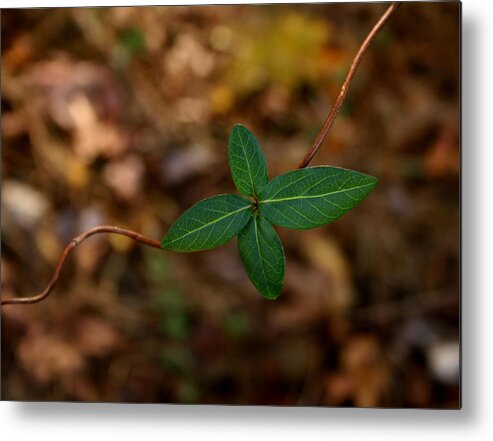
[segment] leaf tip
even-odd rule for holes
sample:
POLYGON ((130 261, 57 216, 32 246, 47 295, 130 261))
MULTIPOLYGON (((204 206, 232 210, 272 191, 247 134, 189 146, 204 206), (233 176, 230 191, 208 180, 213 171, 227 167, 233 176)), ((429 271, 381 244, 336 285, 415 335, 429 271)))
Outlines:
POLYGON ((230 138, 234 136, 238 131, 242 131, 247 132, 248 130, 244 125, 240 123, 235 123, 237 124, 234 124, 230 134, 230 138))
POLYGON ((370 179, 371 184, 373 184, 371 190, 373 190, 378 183, 379 182, 379 178, 377 177, 368 175, 370 179))
POLYGON ((276 300, 280 295, 282 286, 281 288, 280 286, 279 290, 272 292, 265 293, 261 292, 262 296, 266 299, 272 301, 276 300))

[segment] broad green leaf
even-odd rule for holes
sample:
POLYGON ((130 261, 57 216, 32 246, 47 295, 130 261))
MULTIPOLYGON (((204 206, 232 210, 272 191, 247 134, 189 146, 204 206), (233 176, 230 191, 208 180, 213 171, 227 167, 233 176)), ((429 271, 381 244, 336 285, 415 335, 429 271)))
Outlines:
POLYGON ((264 156, 254 135, 244 126, 238 124, 234 126, 229 139, 228 157, 232 176, 237 189, 243 194, 249 196, 257 197, 259 189, 268 182, 268 178, 266 161, 264 156))
POLYGON ((256 213, 251 219, 245 228, 241 230, 238 236, 238 242, 240 254, 247 273, 253 284, 264 297, 271 300, 275 299, 279 296, 283 283, 285 272, 285 258, 283 248, 280 239, 269 222, 261 216, 256 213))
POLYGON ((202 200, 183 213, 170 229, 161 242, 161 246, 166 249, 181 252, 190 252, 214 248, 224 244, 235 236, 247 223, 253 214, 251 202, 245 198, 237 195, 220 195, 202 200))
POLYGON ((358 172, 340 168, 325 166, 317 166, 294 171, 278 176, 261 189, 259 196, 259 212, 272 223, 281 226, 296 229, 308 229, 318 227, 331 222, 346 213, 353 208, 367 196, 375 186, 377 182, 376 178, 358 172))

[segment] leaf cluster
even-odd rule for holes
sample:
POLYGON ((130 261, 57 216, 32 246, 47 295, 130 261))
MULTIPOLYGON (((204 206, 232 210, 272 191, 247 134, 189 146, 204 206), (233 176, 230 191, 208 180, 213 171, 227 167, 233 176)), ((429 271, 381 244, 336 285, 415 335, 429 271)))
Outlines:
POLYGON ((282 244, 272 225, 296 229, 309 229, 326 225, 346 213, 358 204, 370 193, 377 183, 377 178, 359 172, 330 166, 317 166, 288 172, 269 181, 266 160, 254 135, 244 126, 236 124, 229 138, 228 157, 233 180, 241 196, 224 194, 202 200, 183 213, 170 229, 161 242, 163 248, 179 252, 192 252, 214 248, 224 244, 237 235, 240 255, 246 271, 252 283, 266 299, 275 299, 280 295, 285 273, 285 258, 282 244))

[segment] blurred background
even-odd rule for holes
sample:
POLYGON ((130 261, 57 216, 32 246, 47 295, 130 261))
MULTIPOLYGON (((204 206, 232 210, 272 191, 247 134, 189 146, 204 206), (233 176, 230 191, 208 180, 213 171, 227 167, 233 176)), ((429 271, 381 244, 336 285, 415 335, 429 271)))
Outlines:
MULTIPOLYGON (((243 270, 235 240, 219 249, 191 254, 178 254, 144 247, 120 236, 100 235, 87 240, 69 257, 55 291, 41 304, 2 307, 2 399, 289 405, 418 407, 458 408, 459 402, 459 2, 404 4, 372 45, 360 67, 340 115, 312 164, 328 164, 350 168, 379 177, 379 185, 361 205, 329 226, 304 232, 276 228, 285 246, 287 268, 284 289, 277 301, 266 301, 254 289, 243 270)), ((74 236, 98 224, 124 225, 158 241, 183 211, 204 197, 235 192, 227 162, 227 138, 234 123, 243 123, 255 133, 265 153, 271 177, 294 168, 318 134, 360 43, 385 9, 384 3, 317 5, 88 8, 2 10, 2 212, 1 298, 34 294, 43 290, 65 245, 74 236)))

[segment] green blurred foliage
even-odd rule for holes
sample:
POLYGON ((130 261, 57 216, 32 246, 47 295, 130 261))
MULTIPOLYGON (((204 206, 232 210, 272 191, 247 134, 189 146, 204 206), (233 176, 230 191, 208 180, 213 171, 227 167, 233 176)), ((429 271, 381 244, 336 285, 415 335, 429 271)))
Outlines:
POLYGON ((224 79, 234 87, 239 94, 251 93, 261 90, 269 85, 276 85, 292 90, 306 83, 315 84, 324 73, 325 63, 323 53, 329 34, 327 23, 323 20, 301 14, 289 13, 272 17, 258 16, 259 20, 254 24, 255 32, 251 32, 252 27, 244 28, 240 25, 233 30, 232 45, 234 58, 231 64, 225 71, 224 79))

